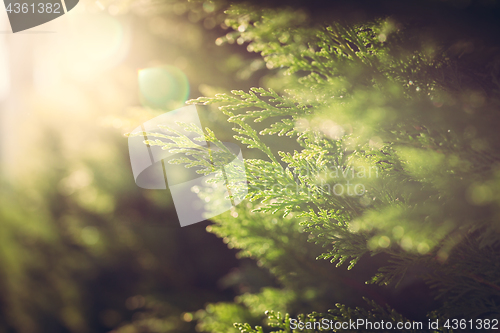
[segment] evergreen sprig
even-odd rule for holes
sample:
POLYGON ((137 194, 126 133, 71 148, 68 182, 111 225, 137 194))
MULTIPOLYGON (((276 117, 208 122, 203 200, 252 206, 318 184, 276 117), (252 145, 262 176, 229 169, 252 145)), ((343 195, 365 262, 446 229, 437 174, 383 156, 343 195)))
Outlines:
MULTIPOLYGON (((316 258, 329 260, 339 266, 347 262, 349 270, 364 256, 385 253, 390 259, 369 282, 384 285, 398 285, 412 267, 426 267, 421 276, 437 289, 445 306, 430 311, 429 315, 450 318, 454 316, 494 317, 499 315, 498 272, 499 224, 497 220, 500 202, 499 134, 494 121, 498 121, 499 99, 497 85, 477 84, 479 78, 492 76, 487 72, 497 64, 480 56, 461 58, 465 51, 459 41, 438 35, 420 37, 420 22, 398 22, 389 16, 354 26, 340 22, 313 25, 303 12, 291 10, 257 9, 244 3, 228 7, 226 25, 235 30, 220 38, 222 42, 236 40, 251 52, 259 52, 270 70, 289 76, 281 79, 288 89, 252 88, 247 92, 239 90, 188 101, 193 104, 216 104, 234 125, 235 138, 250 149, 260 150, 267 158, 245 160, 248 184, 247 204, 213 219, 215 224, 208 228, 233 248, 240 249, 239 256, 254 258, 288 287, 300 280, 316 281, 327 275, 322 271, 313 271, 302 250, 307 242, 322 246, 316 258), (293 145, 294 151, 265 143, 264 136, 283 136, 293 145), (259 132, 256 128, 259 122, 266 124, 259 132), (476 70, 470 71, 460 70, 468 66, 476 70)), ((363 318, 405 321, 404 317, 371 301, 369 310, 340 305, 328 315, 334 319, 363 318)), ((268 316, 277 332, 289 332, 290 316, 270 311, 268 316)), ((262 333, 264 328, 243 324, 235 324, 240 332, 262 333)), ((182 138, 173 140, 182 147, 167 146, 187 153, 194 146, 182 138)), ((245 305, 253 310, 259 309, 263 304, 256 301, 245 305)), ((319 315, 312 313, 303 320, 315 321, 319 315)), ((149 143, 163 146, 161 139, 149 143)), ((307 299, 296 294, 297 302, 307 299)), ((210 142, 218 142, 213 135, 210 142)))

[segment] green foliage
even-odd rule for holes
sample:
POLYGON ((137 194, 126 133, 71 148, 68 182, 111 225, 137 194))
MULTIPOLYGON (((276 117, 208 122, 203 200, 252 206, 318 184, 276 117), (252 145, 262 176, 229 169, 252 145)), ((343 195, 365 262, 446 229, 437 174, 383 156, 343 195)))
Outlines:
MULTIPOLYGON (((324 331, 347 332, 375 332, 378 330, 368 329, 350 329, 342 328, 333 330, 329 328, 321 328, 321 324, 323 320, 327 320, 329 324, 338 322, 343 323, 357 322, 359 320, 371 322, 400 323, 411 325, 412 323, 389 307, 381 307, 374 302, 366 299, 365 300, 373 310, 368 311, 362 308, 352 309, 338 303, 335 309, 329 310, 329 313, 318 313, 314 312, 307 315, 298 315, 296 319, 292 319, 287 313, 284 317, 280 312, 268 311, 266 313, 270 322, 269 326, 274 328, 271 332, 282 333, 303 332, 312 333, 324 331), (297 322, 302 322, 305 328, 301 329, 293 329, 297 322), (318 328, 313 328, 315 323, 318 328)), ((242 333, 263 333, 261 327, 252 328, 247 324, 234 324, 242 333)), ((409 329, 403 330, 406 332, 448 332, 443 328, 436 330, 409 329)))
MULTIPOLYGON (((245 160, 248 179, 248 204, 213 219, 215 224, 208 229, 225 240, 229 247, 240 249, 240 255, 254 258, 276 276, 284 289, 293 291, 295 301, 308 299, 307 293, 299 293, 297 286, 328 278, 307 271, 311 254, 318 250, 318 246, 305 247, 304 239, 323 248, 316 258, 329 260, 339 266, 347 262, 349 270, 366 255, 384 253, 392 259, 369 282, 384 285, 398 284, 413 267, 426 267, 420 276, 437 289, 445 306, 429 310, 429 316, 444 318, 495 318, 500 315, 499 272, 500 155, 497 125, 500 102, 498 86, 498 55, 494 46, 487 45, 481 50, 465 50, 460 35, 439 34, 430 28, 422 30, 421 22, 403 22, 387 17, 354 25, 340 22, 313 25, 302 11, 254 8, 248 5, 232 5, 227 11, 226 25, 235 29, 218 42, 236 40, 251 52, 259 52, 274 76, 268 80, 275 88, 252 88, 247 92, 239 90, 188 101, 197 104, 216 104, 234 126, 234 138, 250 149, 260 150, 266 158, 245 160), (266 142, 266 136, 284 137, 290 144, 277 147, 266 142), (485 49, 497 57, 483 57, 485 49)), ((369 301, 370 311, 339 306, 328 315, 335 319, 362 318, 406 321, 400 314, 369 301)), ((273 304, 260 294, 253 299, 247 295, 241 299, 251 313, 273 304)), ((289 316, 270 312, 269 318, 280 332, 289 332, 289 316)), ((190 142, 173 141, 177 144, 146 142, 176 149, 192 148, 190 142)), ((236 324, 240 332, 263 332, 262 328, 253 329, 247 324, 236 324)), ((313 290, 308 303, 320 298, 313 290)), ((312 313, 308 321, 321 316, 312 313)), ((209 132, 211 142, 216 142, 215 136, 209 132)))
POLYGON ((201 322, 199 328, 203 331, 231 333, 236 333, 239 331, 231 325, 233 324, 235 320, 244 321, 248 321, 253 318, 248 313, 245 308, 238 304, 226 303, 209 304, 206 309, 198 312, 195 317, 201 322))

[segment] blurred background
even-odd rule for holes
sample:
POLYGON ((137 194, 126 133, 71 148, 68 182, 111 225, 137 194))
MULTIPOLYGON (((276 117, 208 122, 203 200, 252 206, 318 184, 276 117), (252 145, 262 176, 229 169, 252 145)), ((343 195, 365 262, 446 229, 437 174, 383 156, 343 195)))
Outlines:
MULTIPOLYGON (((102 2, 83 0, 65 16, 29 30, 12 35, 5 10, 0 10, 0 332, 108 332, 121 325, 123 332, 136 332, 138 327, 126 324, 146 320, 148 327, 167 332, 196 331, 189 312, 203 308, 206 303, 233 299, 236 293, 235 285, 242 284, 238 270, 246 269, 257 283, 269 284, 269 277, 250 261, 238 261, 222 241, 205 231, 208 221, 181 229, 168 191, 143 190, 135 185, 131 170, 126 139, 123 135, 146 120, 182 105, 185 100, 209 92, 248 87, 258 83, 262 61, 250 58, 234 45, 218 47, 215 42, 218 36, 225 34, 223 20, 211 3, 136 1, 102 2), (222 278, 231 273, 232 281, 222 278)), ((224 126, 218 114, 206 109, 202 116, 206 126, 224 126)))

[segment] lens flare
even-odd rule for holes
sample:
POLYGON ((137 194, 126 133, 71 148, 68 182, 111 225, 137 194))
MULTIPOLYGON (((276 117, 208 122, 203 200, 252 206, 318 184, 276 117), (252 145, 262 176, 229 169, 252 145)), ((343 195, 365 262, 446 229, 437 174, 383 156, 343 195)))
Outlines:
POLYGON ((187 100, 189 93, 189 83, 185 74, 179 69, 173 66, 163 66, 159 67, 147 68, 139 71, 138 78, 141 101, 144 106, 163 109, 171 109, 183 104, 187 100))

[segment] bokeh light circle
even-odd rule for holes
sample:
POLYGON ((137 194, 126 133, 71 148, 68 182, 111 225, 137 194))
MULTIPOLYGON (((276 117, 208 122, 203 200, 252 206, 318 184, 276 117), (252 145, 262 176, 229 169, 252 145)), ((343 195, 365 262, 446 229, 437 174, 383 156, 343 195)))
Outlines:
POLYGON ((189 93, 189 82, 187 76, 178 68, 174 66, 162 66, 143 69, 139 71, 138 75, 139 89, 141 97, 141 103, 145 106, 162 109, 171 109, 176 108, 183 104, 187 100, 189 93))

